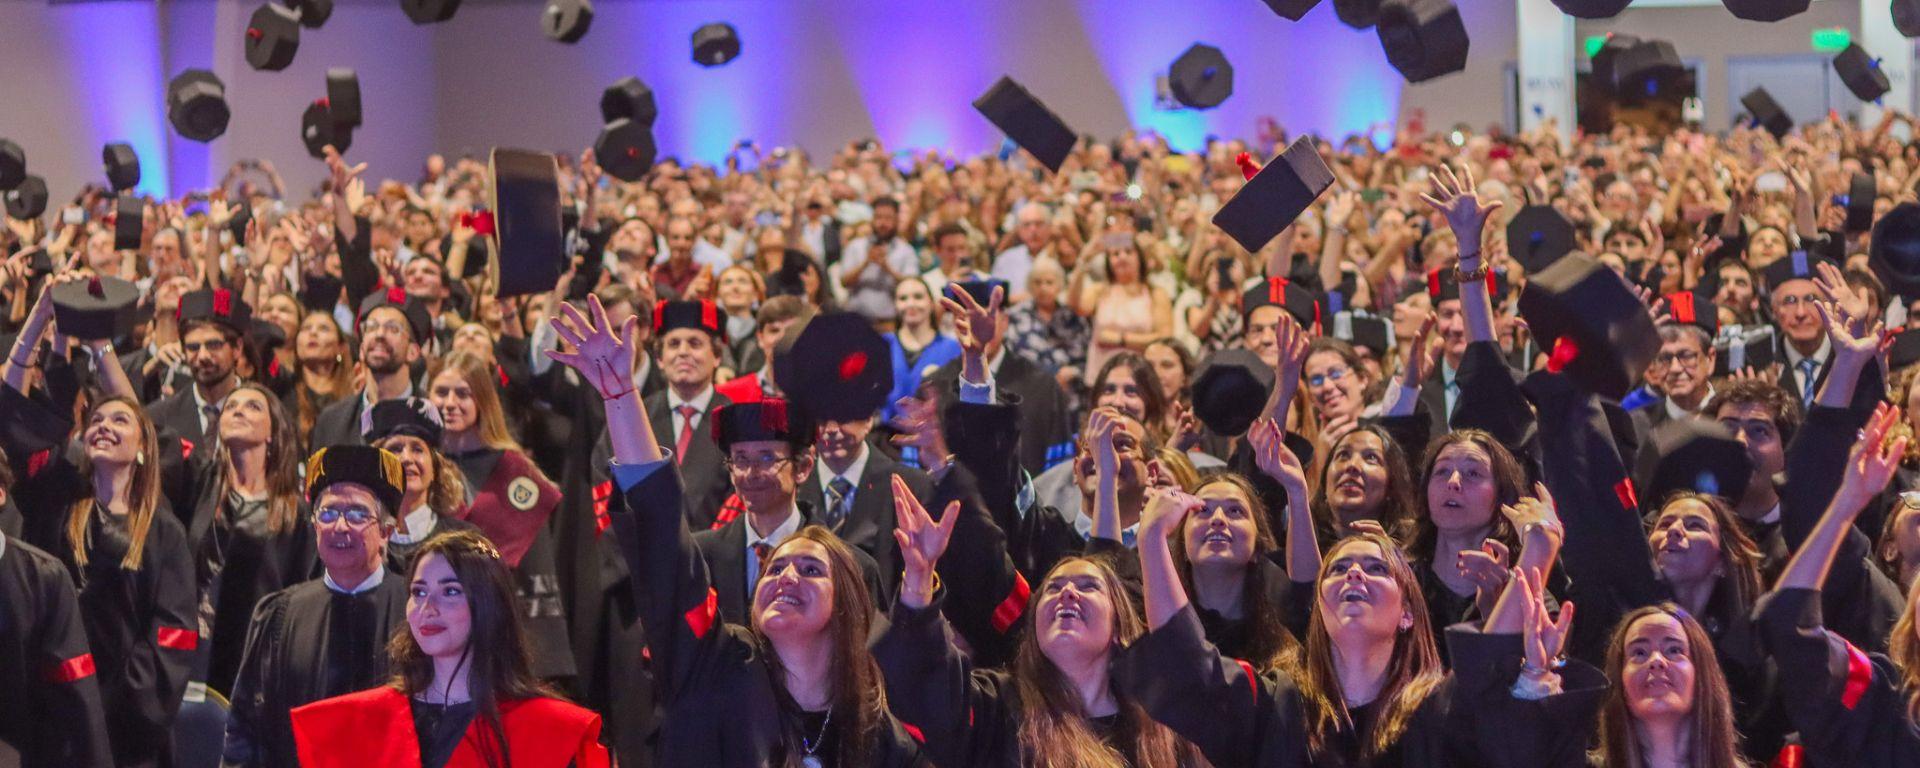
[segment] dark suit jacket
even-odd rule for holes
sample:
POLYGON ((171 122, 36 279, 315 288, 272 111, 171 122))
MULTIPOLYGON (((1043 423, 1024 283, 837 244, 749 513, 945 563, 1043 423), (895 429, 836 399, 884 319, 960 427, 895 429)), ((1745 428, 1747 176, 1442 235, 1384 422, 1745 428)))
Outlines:
POLYGON ((147 414, 157 429, 170 432, 175 436, 192 443, 197 444, 205 441, 206 436, 199 419, 198 406, 191 386, 178 390, 147 407, 147 414))
POLYGON ((361 418, 364 399, 364 392, 356 392, 322 409, 315 417, 314 425, 308 443, 309 449, 313 450, 336 445, 365 445, 361 430, 361 418))
MULTIPOLYGON (((900 465, 870 444, 867 461, 853 492, 853 509, 835 532, 848 543, 870 555, 876 563, 885 595, 891 596, 896 588, 902 565, 893 535, 895 520, 891 489, 891 477, 897 473, 903 478, 916 498, 925 506, 933 497, 933 479, 923 471, 900 465)), ((797 488, 796 496, 804 504, 823 512, 826 508, 825 478, 817 471, 797 488)), ((929 513, 937 518, 943 510, 928 508, 929 513)))
MULTIPOLYGON (((713 438, 712 426, 717 410, 732 403, 716 392, 709 402, 708 409, 696 426, 685 457, 675 457, 678 464, 690 527, 697 532, 711 527, 721 507, 731 492, 731 484, 722 453, 713 438)), ((649 420, 661 447, 671 450, 676 444, 675 428, 665 391, 646 397, 645 402, 649 420)))
POLYGON ((1450 414, 1446 406, 1445 385, 1442 372, 1437 368, 1421 386, 1418 397, 1420 404, 1429 416, 1430 422, 1430 435, 1441 435, 1450 431, 1450 414))
MULTIPOLYGON (((1005 400, 1013 401, 1021 424, 1018 456, 1021 468, 1036 477, 1050 465, 1049 456, 1071 458, 1073 451, 1072 440, 1076 427, 1071 421, 1065 394, 1051 374, 1026 358, 1008 351, 994 377, 996 390, 1013 396, 1005 400)), ((942 393, 956 393, 961 360, 955 359, 936 370, 932 379, 942 393)))
MULTIPOLYGON (((1793 369, 1786 352, 1786 342, 1782 335, 1776 359, 1782 368, 1778 380, 1779 387, 1804 403, 1808 400, 1799 385, 1793 369)), ((1813 392, 1817 395, 1819 388, 1823 385, 1832 366, 1834 355, 1830 352, 1826 361, 1816 370, 1814 380, 1812 384, 1813 392)))
MULTIPOLYGON (((696 531, 693 535, 694 543, 706 562, 722 619, 727 623, 749 626, 752 585, 748 584, 746 570, 747 515, 742 514, 721 528, 696 531)), ((876 611, 883 612, 890 602, 880 580, 880 572, 872 557, 859 547, 853 547, 853 553, 862 570, 862 577, 874 602, 876 611)), ((813 508, 804 501, 798 501, 803 527, 818 521, 813 508)))

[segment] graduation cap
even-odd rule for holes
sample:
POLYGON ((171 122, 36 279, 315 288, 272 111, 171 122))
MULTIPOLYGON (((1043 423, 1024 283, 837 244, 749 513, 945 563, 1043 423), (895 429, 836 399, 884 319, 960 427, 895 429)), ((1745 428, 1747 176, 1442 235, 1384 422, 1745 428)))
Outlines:
POLYGON ((1745 369, 1764 370, 1773 365, 1777 357, 1777 347, 1775 333, 1771 326, 1734 328, 1732 333, 1723 336, 1715 341, 1714 346, 1716 353, 1714 377, 1724 377, 1745 369))
POLYGON ((776 441, 786 442, 797 451, 812 445, 815 438, 815 421, 803 407, 782 398, 767 398, 757 402, 735 403, 721 407, 712 416, 712 434, 722 453, 729 452, 732 445, 739 442, 776 441))
POLYGON ((691 40, 693 61, 705 67, 717 67, 729 63, 741 53, 741 42, 736 29, 732 25, 725 23, 710 23, 697 28, 692 35, 691 40))
MULTIPOLYGON (((1429 271, 1426 276, 1426 291, 1432 304, 1436 306, 1441 302, 1460 299, 1459 284, 1454 280, 1452 268, 1442 268, 1429 271)), ((1490 303, 1497 305, 1504 301, 1511 286, 1506 274, 1501 270, 1489 269, 1485 277, 1490 303)))
POLYGON ((1256 309, 1268 306, 1278 307, 1288 313, 1304 328, 1312 328, 1321 321, 1322 308, 1314 293, 1297 282, 1284 277, 1269 277, 1264 284, 1257 284, 1242 293, 1241 311, 1243 318, 1249 318, 1256 309))
POLYGON ((182 333, 195 324, 204 322, 219 324, 239 335, 244 335, 251 330, 251 308, 240 295, 226 288, 195 290, 182 295, 176 315, 182 333))
POLYGON ((1626 8, 1633 0, 1552 0, 1553 4, 1569 16, 1585 19, 1603 19, 1615 16, 1626 8))
POLYGON ((250 321, 245 337, 252 353, 258 358, 265 359, 275 350, 284 347, 289 340, 284 329, 276 323, 265 319, 256 317, 250 321))
POLYGON ((343 283, 342 279, 329 275, 320 275, 308 274, 303 277, 304 288, 298 295, 303 307, 308 310, 331 313, 340 300, 343 283))
POLYGON ((1670 421, 1655 429, 1640 461, 1643 473, 1637 484, 1648 500, 1656 503, 1676 492, 1691 491, 1733 500, 1740 499, 1749 485, 1754 468, 1745 448, 1728 427, 1716 421, 1699 418, 1684 418, 1670 421))
POLYGON ((437 449, 440 444, 444 428, 443 420, 436 407, 427 399, 416 397, 381 400, 367 411, 361 426, 363 439, 370 445, 388 437, 405 436, 418 439, 437 449))
POLYGON ((594 16, 594 10, 590 0, 549 0, 542 15, 542 28, 547 37, 559 42, 569 44, 578 42, 588 31, 594 16))
POLYGON ((1333 4, 1336 16, 1341 22, 1354 29, 1363 30, 1374 26, 1381 13, 1382 0, 1334 0, 1333 4))
POLYGON ((664 300, 656 302, 652 320, 652 332, 655 338, 675 329, 689 329, 703 331, 725 342, 726 338, 725 326, 721 319, 722 315, 714 301, 703 299, 693 300, 664 300))
POLYGON ((1744 20, 1766 22, 1779 21, 1804 12, 1809 8, 1811 0, 1721 0, 1727 9, 1736 17, 1744 20))
POLYGON ((1874 59, 1857 43, 1851 43, 1831 60, 1834 69, 1848 89, 1860 100, 1866 102, 1877 101, 1891 89, 1889 79, 1878 60, 1874 59))
POLYGON ((244 52, 249 65, 257 70, 281 71, 291 64, 297 52, 300 40, 300 18, 294 11, 269 1, 260 6, 251 16, 245 33, 244 52))
POLYGON ((1330 335, 1353 345, 1370 350, 1376 358, 1383 359, 1395 347, 1395 339, 1390 321, 1385 318, 1357 311, 1344 311, 1334 315, 1330 335))
POLYGON ((1534 274, 1544 270, 1573 250, 1576 244, 1576 231, 1574 225, 1557 209, 1548 205, 1529 205, 1518 211, 1508 224, 1506 230, 1508 252, 1518 261, 1528 274, 1534 274))
POLYGON ((1888 365, 1891 370, 1897 371, 1920 362, 1920 327, 1902 329, 1893 334, 1888 354, 1888 365))
POLYGON ((299 23, 305 27, 315 29, 322 27, 331 16, 335 5, 334 0, 288 0, 285 4, 298 15, 299 23))
POLYGON ((1785 283, 1794 280, 1814 280, 1818 273, 1818 265, 1822 263, 1833 263, 1831 260, 1810 254, 1804 250, 1794 250, 1786 256, 1776 260, 1761 271, 1761 278, 1769 295, 1785 283))
POLYGON ((595 140, 594 147, 595 158, 607 173, 622 181, 633 182, 641 180, 651 168, 656 154, 656 146, 650 128, 629 118, 620 118, 608 122, 595 140))
POLYGON ((350 68, 329 68, 326 73, 326 103, 335 124, 352 128, 359 128, 363 122, 361 88, 356 72, 350 68))
POLYGON ((1608 33, 1602 44, 1590 57, 1590 71, 1592 82, 1609 92, 1616 92, 1618 81, 1615 64, 1625 52, 1640 44, 1640 39, 1632 35, 1616 33, 1608 33))
POLYGON ((144 216, 146 204, 143 200, 127 195, 121 195, 116 202, 116 210, 112 217, 114 232, 114 247, 116 251, 138 250, 142 244, 144 232, 144 216))
POLYGON ((1244 434, 1263 412, 1275 379, 1275 372, 1254 353, 1246 349, 1230 348, 1217 351, 1204 362, 1189 387, 1195 417, 1216 435, 1234 436, 1244 434))
POLYGON ((1617 274, 1594 259, 1571 254, 1530 279, 1520 296, 1519 309, 1542 348, 1550 349, 1548 371, 1563 371, 1588 390, 1615 400, 1625 395, 1658 354, 1660 342, 1647 309, 1617 274))
POLYGON ((35 399, 12 387, 0 387, 0 407, 9 417, 0 421, 0 443, 8 447, 7 458, 18 480, 35 476, 56 452, 63 452, 74 425, 61 415, 61 411, 42 399, 35 399))
POLYGON ((431 24, 450 20, 458 10, 462 0, 400 0, 401 7, 412 22, 417 25, 431 24))
POLYGON ((1279 15, 1292 21, 1298 21, 1308 12, 1318 4, 1319 0, 1264 0, 1269 8, 1279 15))
POLYGON ((205 143, 224 134, 231 118, 231 111, 225 100, 225 86, 213 72, 203 69, 187 69, 177 76, 169 83, 167 98, 169 122, 183 138, 205 143))
POLYGON ((1754 124, 1763 127, 1777 139, 1783 137, 1793 129, 1794 121, 1764 87, 1755 87, 1741 98, 1741 103, 1751 116, 1754 124))
POLYGON ((16 143, 10 140, 0 139, 0 191, 10 190, 20 185, 27 176, 25 151, 16 143))
POLYGON ((1614 91, 1618 98, 1629 104, 1637 104, 1648 101, 1675 102, 1695 95, 1696 85, 1692 71, 1686 68, 1671 42, 1660 40, 1647 40, 1638 42, 1621 52, 1613 59, 1614 91))
POLYGON ((405 318, 407 326, 412 335, 412 340, 417 343, 424 343, 432 335, 432 318, 424 304, 410 296, 401 287, 390 287, 383 290, 375 291, 363 299, 356 320, 356 324, 363 322, 372 311, 382 307, 391 307, 401 312, 405 318))
POLYGON ((307 107, 302 117, 302 141, 311 156, 319 160, 325 157, 325 147, 331 146, 341 153, 345 153, 351 146, 353 129, 335 119, 327 99, 322 99, 314 102, 307 107))
POLYGON ((1853 233, 1868 231, 1873 226, 1877 189, 1872 171, 1856 173, 1851 178, 1845 206, 1846 217, 1844 225, 1846 232, 1853 233))
POLYGON ((567 269, 569 261, 562 224, 557 163, 552 155, 516 149, 495 149, 491 157, 493 212, 498 241, 498 276, 495 293, 502 297, 547 292, 567 269))
POLYGON ((102 153, 104 171, 114 192, 123 192, 137 186, 142 178, 138 155, 129 144, 122 142, 105 144, 102 153))
POLYGON ((29 220, 38 218, 44 213, 49 201, 49 193, 44 179, 36 175, 27 175, 22 182, 4 193, 5 209, 8 216, 20 220, 29 220))
POLYGON ((1409 83, 1418 83, 1464 69, 1467 60, 1469 39, 1457 7, 1448 0, 1387 0, 1381 6, 1375 29, 1388 61, 1409 83))
POLYGON ((1705 332, 1709 339, 1716 337, 1719 331, 1718 307, 1714 303, 1710 294, 1694 290, 1669 293, 1662 297, 1665 301, 1668 313, 1674 323, 1696 327, 1705 332))
POLYGON ((1902 35, 1908 38, 1920 37, 1920 0, 1893 0, 1890 9, 1893 22, 1896 29, 1902 35))
POLYGON ((1888 288, 1908 302, 1920 297, 1920 204, 1902 203, 1895 206, 1872 226, 1868 263, 1872 270, 1888 288))
POLYGON ((1210 109, 1225 101, 1233 92, 1233 68, 1219 48, 1196 42, 1175 60, 1169 69, 1168 78, 1169 87, 1175 100, 1186 106, 1198 109, 1210 109))
POLYGON ((306 492, 309 503, 317 504, 322 493, 334 484, 353 483, 367 488, 382 504, 386 518, 395 515, 404 495, 404 468, 398 456, 383 449, 360 445, 337 445, 321 448, 312 454, 306 465, 306 492))
POLYGON ((609 123, 624 118, 643 126, 651 127, 657 119, 657 106, 654 94, 649 87, 637 77, 631 76, 621 79, 604 90, 600 103, 600 110, 604 122, 609 123))
POLYGON ((774 381, 810 416, 818 420, 853 421, 870 417, 884 405, 894 383, 889 346, 864 317, 852 313, 836 312, 814 316, 810 321, 790 327, 773 351, 774 381))
POLYGON ((56 322, 61 333, 83 341, 126 338, 130 336, 137 320, 136 308, 140 298, 140 290, 132 283, 115 277, 96 277, 83 280, 74 280, 58 284, 49 289, 56 322))
POLYGON ((1262 168, 1254 167, 1250 158, 1240 158, 1243 173, 1250 173, 1246 184, 1214 214, 1212 223, 1230 236, 1249 252, 1257 252, 1289 225, 1323 192, 1333 184, 1334 175, 1319 155, 1311 137, 1303 136, 1296 140, 1277 158, 1262 168))
POLYGON ((973 101, 973 107, 1022 148, 1051 170, 1057 173, 1078 140, 1072 130, 1054 113, 1023 87, 1009 77, 1003 76, 984 94, 973 101))
POLYGON ((813 258, 803 251, 793 248, 787 248, 783 253, 779 267, 770 280, 769 295, 793 295, 806 297, 805 273, 813 266, 813 258))

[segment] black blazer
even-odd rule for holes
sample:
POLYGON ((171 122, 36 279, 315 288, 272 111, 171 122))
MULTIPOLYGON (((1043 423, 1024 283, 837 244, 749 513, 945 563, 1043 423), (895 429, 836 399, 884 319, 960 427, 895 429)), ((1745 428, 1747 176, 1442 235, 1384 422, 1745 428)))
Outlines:
POLYGON ((313 428, 307 443, 309 450, 315 450, 336 445, 364 445, 364 440, 360 427, 364 396, 364 392, 354 392, 323 409, 316 415, 313 428))
POLYGON ((149 418, 159 430, 167 431, 180 438, 195 444, 205 441, 206 436, 200 422, 197 404, 192 386, 178 390, 148 406, 147 411, 149 418))
MULTIPOLYGON (((707 564, 720 615, 724 622, 749 626, 752 586, 747 582, 745 552, 747 515, 742 514, 721 528, 693 533, 693 542, 707 564)), ((860 566, 876 611, 884 610, 889 603, 885 601, 878 568, 873 559, 858 547, 853 547, 853 553, 860 566)), ((815 509, 803 501, 797 501, 802 517, 801 527, 818 522, 815 509)))
MULTIPOLYGON (((1787 344, 1783 335, 1780 339, 1776 359, 1782 367, 1777 382, 1781 388, 1804 403, 1807 399, 1799 385, 1795 376, 1795 372, 1786 352, 1787 344)), ((1832 366, 1834 356, 1830 351, 1826 361, 1821 364, 1816 371, 1812 385, 1815 395, 1824 383, 1832 366)))
MULTIPOLYGON (((724 455, 713 438, 712 423, 719 409, 732 403, 716 392, 695 428, 685 457, 675 457, 681 477, 686 509, 691 529, 698 531, 710 529, 731 491, 731 483, 724 461, 724 455)), ((645 397, 648 418, 657 440, 663 448, 670 450, 676 445, 675 427, 665 391, 645 397)), ((607 443, 604 433, 600 442, 607 443)))
MULTIPOLYGON (((933 481, 924 471, 901 465, 870 444, 867 461, 854 490, 853 509, 835 532, 845 541, 870 555, 877 565, 884 596, 890 596, 896 587, 902 565, 893 535, 895 520, 891 489, 891 477, 897 473, 905 480, 913 494, 923 505, 930 504, 933 497, 933 481)), ((796 496, 803 506, 825 513, 825 484, 828 480, 815 467, 815 471, 797 490, 796 496)), ((937 518, 941 510, 929 508, 929 512, 937 518)))

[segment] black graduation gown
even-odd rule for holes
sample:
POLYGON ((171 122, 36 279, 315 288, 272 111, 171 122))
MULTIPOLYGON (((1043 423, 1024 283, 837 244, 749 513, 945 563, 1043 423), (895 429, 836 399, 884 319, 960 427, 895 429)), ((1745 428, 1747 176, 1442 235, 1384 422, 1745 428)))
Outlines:
MULTIPOLYGON (((869 445, 867 462, 855 484, 852 509, 834 532, 843 540, 871 557, 880 578, 882 605, 889 603, 903 567, 893 534, 895 523, 891 486, 891 477, 899 476, 924 506, 931 500, 933 481, 925 472, 899 463, 874 446, 869 445)), ((817 521, 826 509, 825 483, 830 482, 817 468, 796 490, 796 500, 815 513, 808 518, 817 521)), ((929 505, 929 511, 937 515, 940 510, 929 505)))
POLYGON ((1020 413, 1004 392, 994 405, 959 402, 955 391, 942 413, 942 425, 955 462, 966 467, 974 477, 985 509, 991 514, 993 523, 1005 532, 1008 552, 1018 570, 1029 584, 1038 582, 1061 558, 1083 552, 1088 541, 1059 510, 1039 503, 1022 513, 1015 502, 1025 478, 1016 449, 1021 435, 1020 413))
POLYGON ((1769 653, 1781 668, 1795 671, 1780 678, 1787 713, 1813 765, 1882 768, 1920 764, 1920 730, 1907 715, 1907 703, 1913 692, 1904 685, 1901 672, 1886 655, 1865 652, 1822 627, 1821 598, 1815 591, 1790 589, 1772 592, 1761 599, 1754 611, 1769 653), (1830 652, 1844 644, 1846 658, 1836 661, 1830 652))
POLYGON ((448 457, 460 468, 474 494, 463 516, 495 542, 513 575, 522 611, 521 624, 530 651, 533 674, 554 681, 573 677, 576 672, 556 567, 554 538, 548 526, 549 518, 559 504, 559 490, 544 478, 532 462, 521 452, 485 448, 448 457))
POLYGON ((364 445, 364 439, 361 429, 361 416, 365 401, 365 392, 354 392, 322 408, 316 415, 314 425, 307 441, 308 448, 313 450, 338 445, 364 445))
MULTIPOLYGON (((623 502, 610 510, 612 526, 629 563, 653 669, 662 713, 657 754, 672 764, 748 768, 782 763, 801 742, 799 715, 788 711, 786 695, 774 682, 769 650, 748 628, 720 622, 706 564, 697 553, 682 509, 679 474, 661 466, 624 491, 623 502)), ((918 743, 889 715, 871 747, 871 766, 915 766, 921 759, 918 743)))
POLYGON ((209 438, 201 424, 201 417, 193 386, 189 386, 150 404, 147 409, 147 414, 157 430, 163 430, 193 444, 203 443, 209 438))
POLYGON ((32 768, 109 768, 113 763, 95 658, 91 653, 71 579, 58 559, 10 535, 0 556, 0 764, 32 768))
POLYGON ((407 590, 404 578, 388 571, 379 586, 355 596, 334 592, 320 579, 309 580, 267 596, 255 607, 241 666, 236 678, 227 726, 223 765, 251 768, 275 768, 296 765, 296 753, 288 714, 293 707, 371 687, 385 679, 389 672, 385 648, 395 631, 404 631, 407 590))
MULTIPOLYGON (((1008 351, 993 376, 996 390, 1010 394, 1020 417, 1022 435, 1018 447, 1019 465, 1029 474, 1037 476, 1062 457, 1071 457, 1074 452, 1073 437, 1076 430, 1065 393, 1051 374, 1028 359, 1008 351)), ((956 358, 935 371, 928 379, 942 392, 954 392, 960 371, 961 361, 956 358)))
MULTIPOLYGON (((751 624, 750 610, 754 581, 746 572, 747 515, 743 514, 719 529, 694 532, 693 541, 707 565, 722 622, 744 625, 751 624)), ((854 546, 853 553, 874 606, 887 605, 890 601, 890 593, 882 572, 872 556, 854 546)), ((804 502, 797 502, 802 519, 801 528, 818 522, 815 508, 804 502)), ((891 489, 887 488, 888 498, 891 506, 891 489)))
POLYGON ((265 504, 240 502, 233 494, 218 500, 218 466, 211 461, 199 462, 199 502, 195 505, 187 540, 194 543, 201 633, 206 641, 204 679, 210 688, 229 696, 241 660, 253 608, 264 596, 317 576, 319 567, 306 502, 300 502, 290 527, 275 534, 265 504))
POLYGON ((139 569, 130 571, 120 565, 131 544, 125 516, 111 515, 97 505, 89 522, 88 564, 67 563, 77 576, 81 613, 100 677, 106 720, 118 766, 164 766, 172 764, 171 727, 185 691, 199 640, 192 561, 184 530, 171 514, 156 509, 149 526, 139 569))

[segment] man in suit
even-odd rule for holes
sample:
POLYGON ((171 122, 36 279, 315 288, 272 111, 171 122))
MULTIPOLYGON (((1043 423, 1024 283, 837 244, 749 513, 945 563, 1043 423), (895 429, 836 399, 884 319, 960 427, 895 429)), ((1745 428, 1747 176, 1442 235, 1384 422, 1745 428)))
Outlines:
POLYGON ((239 296, 225 289, 197 290, 182 296, 178 315, 185 360, 192 371, 193 384, 162 399, 149 408, 149 416, 158 428, 192 444, 204 442, 210 429, 217 424, 220 409, 226 398, 242 381, 236 371, 251 318, 250 308, 239 296))
POLYGON ((815 310, 800 296, 786 295, 768 298, 757 310, 754 342, 760 353, 761 366, 752 372, 735 378, 717 387, 717 392, 733 403, 757 402, 770 396, 779 396, 779 391, 772 379, 772 367, 773 352, 788 328, 797 323, 803 323, 815 314, 815 310))
POLYGON ((1715 367, 1715 352, 1707 332, 1696 325, 1677 322, 1662 325, 1658 330, 1662 342, 1655 368, 1661 375, 1659 385, 1665 395, 1643 410, 1649 430, 1671 421, 1698 415, 1714 394, 1708 380, 1715 367))
POLYGON ((309 446, 315 449, 338 445, 364 445, 361 427, 362 414, 382 400, 406 398, 415 395, 412 368, 421 355, 421 343, 432 334, 431 318, 422 304, 397 287, 368 297, 357 320, 360 360, 370 376, 367 387, 359 396, 345 398, 326 407, 316 416, 309 446))
MULTIPOLYGON (((1073 456, 1073 425, 1070 421, 1066 396, 1053 376, 1028 358, 1006 352, 1007 312, 997 313, 999 327, 985 349, 986 365, 997 392, 1004 393, 1017 411, 1022 426, 1018 454, 1021 468, 1031 475, 1038 476, 1052 465, 1073 456)), ((940 367, 930 378, 933 391, 954 392, 961 368, 961 359, 957 358, 940 367)))
MULTIPOLYGON (((1831 366, 1833 354, 1823 320, 1813 305, 1824 297, 1814 278, 1821 265, 1832 265, 1831 261, 1809 255, 1803 251, 1796 251, 1767 266, 1762 272, 1768 291, 1769 306, 1782 342, 1782 369, 1778 382, 1780 387, 1798 398, 1803 409, 1810 408, 1831 366)), ((1842 283, 1833 289, 1852 295, 1851 289, 1842 283)))
POLYGON ((840 260, 842 249, 841 225, 832 214, 825 200, 817 198, 808 201, 803 211, 803 217, 797 226, 798 238, 794 245, 803 248, 824 266, 831 266, 840 260))
POLYGON ((872 417, 853 421, 821 421, 816 430, 816 463, 812 478, 800 484, 799 500, 816 511, 813 519, 837 534, 848 543, 872 556, 879 569, 884 594, 891 595, 902 566, 893 533, 895 521, 890 479, 898 474, 924 506, 931 502, 933 481, 924 471, 901 465, 866 442, 874 426, 872 417))
POLYGON ((661 446, 669 446, 680 474, 691 528, 698 531, 711 527, 731 490, 724 454, 714 440, 711 416, 731 402, 716 392, 713 379, 725 340, 720 311, 711 300, 669 301, 660 305, 652 320, 658 359, 668 387, 645 400, 649 421, 661 446))

